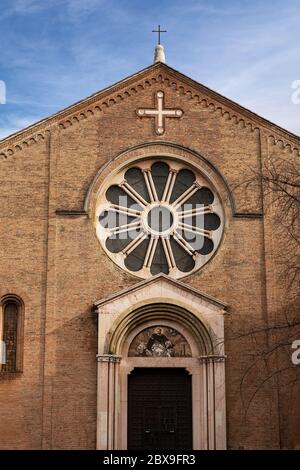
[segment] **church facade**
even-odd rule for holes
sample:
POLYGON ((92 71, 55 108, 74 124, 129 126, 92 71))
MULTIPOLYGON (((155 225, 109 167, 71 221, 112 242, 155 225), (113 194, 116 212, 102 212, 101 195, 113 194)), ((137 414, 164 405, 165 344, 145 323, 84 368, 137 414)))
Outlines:
POLYGON ((246 333, 256 326, 273 320, 283 299, 276 269, 276 242, 273 236, 273 219, 265 210, 266 202, 260 187, 245 187, 243 183, 247 167, 258 173, 272 155, 299 155, 299 138, 210 90, 160 61, 96 94, 0 142, 1 173, 0 330, 4 360, 0 372, 0 449, 267 449, 294 448, 300 444, 299 425, 300 411, 290 412, 287 392, 268 380, 260 387, 257 382, 257 370, 249 368, 253 344, 246 333))

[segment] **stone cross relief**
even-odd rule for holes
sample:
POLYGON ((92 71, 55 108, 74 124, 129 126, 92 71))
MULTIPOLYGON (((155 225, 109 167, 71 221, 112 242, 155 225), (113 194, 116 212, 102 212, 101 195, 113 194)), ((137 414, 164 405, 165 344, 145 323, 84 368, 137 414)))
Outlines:
POLYGON ((164 92, 158 91, 156 94, 157 104, 157 108, 139 108, 137 111, 138 116, 143 117, 148 117, 155 118, 155 130, 158 135, 164 134, 165 130, 165 117, 174 118, 181 118, 184 112, 180 109, 172 109, 164 108, 164 92))

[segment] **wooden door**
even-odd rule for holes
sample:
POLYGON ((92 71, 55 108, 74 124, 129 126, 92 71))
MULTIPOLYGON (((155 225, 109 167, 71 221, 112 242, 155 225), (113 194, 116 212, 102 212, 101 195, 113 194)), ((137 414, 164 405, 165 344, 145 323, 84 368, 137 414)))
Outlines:
POLYGON ((192 449, 192 410, 191 377, 184 368, 137 368, 129 375, 128 382, 128 450, 153 450, 158 449, 181 450, 192 449))

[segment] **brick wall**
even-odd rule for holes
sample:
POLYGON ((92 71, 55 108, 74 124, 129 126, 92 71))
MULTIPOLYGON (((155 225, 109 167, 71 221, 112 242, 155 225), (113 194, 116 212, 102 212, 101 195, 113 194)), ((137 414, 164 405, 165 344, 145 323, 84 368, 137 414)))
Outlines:
MULTIPOLYGON (((255 397, 246 416, 240 386, 253 346, 249 338, 239 338, 239 333, 268 320, 278 299, 277 280, 274 270, 271 220, 261 219, 262 205, 260 187, 246 190, 238 185, 245 177, 247 167, 259 171, 261 160, 268 157, 269 131, 259 123, 252 121, 207 95, 205 90, 180 80, 180 76, 155 67, 136 79, 136 83, 120 85, 118 90, 90 105, 84 103, 71 117, 56 117, 42 141, 20 150, 1 162, 0 295, 15 293, 25 302, 24 372, 11 378, 0 377, 0 448, 17 448, 94 449, 96 433, 96 373, 97 329, 96 320, 91 311, 93 301, 134 284, 138 279, 118 268, 105 254, 96 237, 92 220, 85 214, 73 216, 55 214, 57 209, 82 210, 88 189, 100 168, 126 149, 150 141, 168 141, 193 150, 215 166, 227 182, 235 201, 235 212, 243 215, 238 217, 229 211, 223 240, 218 252, 202 270, 186 278, 185 282, 229 304, 229 314, 226 320, 227 384, 228 446, 232 448, 276 448, 279 444, 277 391, 267 383, 255 397), (165 107, 183 108, 184 116, 180 119, 166 119, 166 133, 160 137, 155 134, 153 119, 137 118, 136 109, 140 107, 154 107, 154 94, 158 89, 165 91, 165 107), (254 214, 251 218, 244 215, 254 214)), ((259 372, 254 370, 247 378, 245 395, 249 397, 257 384, 259 372)), ((140 154, 146 153, 147 149, 140 148, 140 154)), ((266 336, 259 339, 265 343, 266 336)))

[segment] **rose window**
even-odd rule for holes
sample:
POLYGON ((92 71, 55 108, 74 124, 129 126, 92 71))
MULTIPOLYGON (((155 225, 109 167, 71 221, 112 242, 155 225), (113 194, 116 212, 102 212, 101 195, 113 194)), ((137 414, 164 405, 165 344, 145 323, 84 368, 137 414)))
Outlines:
POLYGON ((116 174, 102 193, 96 214, 97 234, 105 251, 114 262, 124 269, 144 278, 163 272, 177 279, 198 269, 206 263, 216 250, 221 239, 223 224, 223 211, 217 194, 203 175, 184 164, 176 161, 143 160, 116 174))

